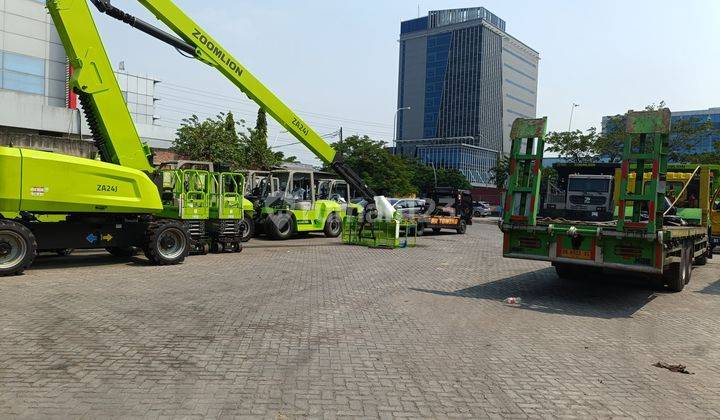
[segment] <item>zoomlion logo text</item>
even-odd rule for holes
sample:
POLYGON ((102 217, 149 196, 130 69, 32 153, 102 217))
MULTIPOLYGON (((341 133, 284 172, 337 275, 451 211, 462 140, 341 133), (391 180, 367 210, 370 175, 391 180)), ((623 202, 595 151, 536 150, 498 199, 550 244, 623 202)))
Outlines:
POLYGON ((230 58, 228 56, 224 51, 217 46, 203 34, 202 34, 200 30, 196 29, 193 32, 193 36, 203 45, 217 57, 221 62, 227 66, 239 76, 242 76, 243 71, 237 63, 230 58))

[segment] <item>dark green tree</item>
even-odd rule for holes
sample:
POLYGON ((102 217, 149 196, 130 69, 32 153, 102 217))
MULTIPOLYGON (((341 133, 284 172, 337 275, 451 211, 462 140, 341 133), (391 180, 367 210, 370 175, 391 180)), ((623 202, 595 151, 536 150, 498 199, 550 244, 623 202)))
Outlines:
POLYGON ((222 113, 215 117, 200 121, 196 114, 183 120, 180 127, 177 131, 173 146, 174 151, 187 159, 226 163, 236 167, 242 164, 245 160, 243 148, 238 134, 235 128, 236 123, 231 112, 226 114, 222 113))
POLYGON ((508 156, 502 155, 498 159, 496 165, 490 170, 491 176, 490 181, 496 185, 498 189, 502 190, 506 189, 508 180, 510 175, 510 160, 508 156))
MULTIPOLYGON (((367 136, 351 136, 333 144, 336 151, 344 156, 347 164, 356 171, 361 178, 379 194, 390 196, 405 196, 418 193, 417 188, 411 183, 412 171, 402 158, 390 154, 385 147, 385 143, 373 140, 367 136)), ((325 170, 331 170, 327 166, 325 170)))
POLYGON ((579 130, 567 132, 552 132, 547 134, 546 139, 546 152, 554 153, 572 163, 587 163, 597 160, 597 156, 595 148, 598 136, 595 128, 591 127, 585 133, 579 130))
POLYGON ((249 135, 244 136, 243 142, 246 160, 245 165, 246 169, 268 170, 280 165, 285 158, 283 152, 273 152, 268 146, 268 131, 267 118, 265 110, 260 108, 258 112, 255 128, 249 130, 249 135))

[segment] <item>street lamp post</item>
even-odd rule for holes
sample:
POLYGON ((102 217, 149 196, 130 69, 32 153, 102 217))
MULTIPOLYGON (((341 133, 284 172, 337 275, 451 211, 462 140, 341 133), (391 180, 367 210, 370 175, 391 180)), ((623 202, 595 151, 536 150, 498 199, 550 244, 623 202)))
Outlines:
POLYGON ((401 107, 403 108, 398 108, 395 113, 393 128, 394 126, 393 137, 393 148, 397 147, 396 146, 397 127, 397 123, 398 115, 401 111, 411 110, 413 108, 409 107, 401 107))
POLYGON ((579 107, 581 105, 574 103, 572 105, 570 118, 569 127, 568 131, 572 131, 572 123, 575 109, 579 107))

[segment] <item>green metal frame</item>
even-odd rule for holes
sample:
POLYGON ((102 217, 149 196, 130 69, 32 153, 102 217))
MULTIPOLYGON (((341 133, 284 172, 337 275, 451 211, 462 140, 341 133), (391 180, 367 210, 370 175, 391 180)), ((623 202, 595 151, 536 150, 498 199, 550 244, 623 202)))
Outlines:
POLYGON ((627 229, 636 230, 644 230, 649 233, 654 233, 663 227, 663 208, 665 191, 660 188, 660 184, 666 180, 668 161, 667 149, 669 144, 670 122, 670 112, 667 108, 657 111, 629 112, 627 116, 626 136, 624 145, 622 167, 617 228, 617 232, 623 232, 627 229), (628 192, 628 184, 631 172, 635 174, 635 186, 633 193, 628 192), (648 212, 649 219, 646 223, 641 221, 641 213, 643 209, 643 203, 648 212), (644 175, 647 171, 652 173, 650 181, 646 183, 644 175), (629 216, 627 212, 631 203, 632 207, 629 216))
POLYGON ((541 172, 544 149, 544 142, 547 131, 547 118, 540 119, 516 119, 512 126, 511 137, 510 172, 503 216, 504 223, 511 224, 523 224, 532 226, 536 225, 539 203, 538 199, 541 181, 541 172))
POLYGON ((210 172, 203 170, 185 170, 174 169, 158 171, 157 177, 162 181, 158 187, 163 191, 164 208, 160 215, 164 217, 186 220, 207 220, 210 215, 210 195, 211 179, 210 172))
POLYGON ((210 201, 210 218, 221 220, 239 220, 244 218, 244 210, 245 178, 243 174, 236 172, 224 172, 222 173, 211 173, 211 191, 209 195, 210 201), (233 185, 232 191, 225 190, 228 184, 233 185))

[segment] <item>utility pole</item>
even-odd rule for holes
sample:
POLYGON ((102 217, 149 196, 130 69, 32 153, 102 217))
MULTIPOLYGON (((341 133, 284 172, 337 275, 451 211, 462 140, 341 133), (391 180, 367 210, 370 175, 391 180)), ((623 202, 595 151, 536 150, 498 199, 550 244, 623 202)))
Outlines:
POLYGON ((340 142, 342 142, 344 137, 343 136, 343 127, 341 126, 339 130, 339 138, 340 142))
POLYGON ((579 107, 581 105, 574 103, 572 105, 570 119, 568 132, 572 131, 572 123, 575 109, 579 107))

